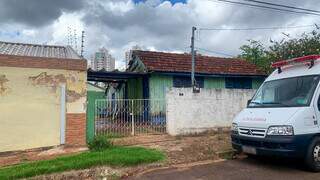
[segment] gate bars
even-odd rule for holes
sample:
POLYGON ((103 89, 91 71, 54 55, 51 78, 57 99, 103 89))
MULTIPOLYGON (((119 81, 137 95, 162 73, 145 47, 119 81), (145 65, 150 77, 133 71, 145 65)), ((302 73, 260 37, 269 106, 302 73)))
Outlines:
POLYGON ((95 101, 95 135, 104 135, 116 137, 144 134, 161 134, 166 133, 166 100, 142 99, 99 99, 95 101))

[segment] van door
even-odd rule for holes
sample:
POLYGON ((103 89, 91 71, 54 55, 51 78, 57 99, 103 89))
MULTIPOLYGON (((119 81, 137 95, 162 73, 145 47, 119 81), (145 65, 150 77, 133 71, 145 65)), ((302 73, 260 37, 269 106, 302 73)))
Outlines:
POLYGON ((319 83, 317 88, 315 92, 313 103, 314 110, 315 112, 315 116, 313 118, 313 125, 317 125, 318 126, 318 133, 320 133, 320 129, 319 128, 320 128, 319 123, 320 125, 320 83, 319 83))

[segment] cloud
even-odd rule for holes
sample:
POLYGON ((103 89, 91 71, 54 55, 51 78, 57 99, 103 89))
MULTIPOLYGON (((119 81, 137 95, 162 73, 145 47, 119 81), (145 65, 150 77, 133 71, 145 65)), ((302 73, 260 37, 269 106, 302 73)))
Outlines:
MULTIPOLYGON (((237 27, 258 27, 281 26, 291 26, 304 24, 308 22, 312 23, 316 22, 316 17, 299 15, 261 9, 254 9, 244 6, 239 6, 227 4, 212 0, 190 0, 185 3, 170 3, 169 1, 151 0, 144 2, 123 1, 110 1, 106 3, 103 1, 96 1, 90 4, 83 18, 86 27, 92 27, 87 30, 99 33, 102 38, 95 37, 95 41, 112 50, 119 61, 124 59, 124 52, 128 45, 135 43, 147 47, 151 47, 157 50, 164 51, 189 51, 191 31, 192 26, 217 28, 222 27, 228 28, 237 27), (119 13, 119 8, 124 10, 119 13)), ((299 31, 295 30, 269 31, 234 32, 230 31, 201 31, 197 36, 196 46, 202 47, 207 49, 235 55, 239 52, 239 47, 249 39, 255 39, 268 42, 271 37, 281 38, 281 32, 298 33, 307 29, 299 31)), ((279 3, 310 8, 314 8, 315 2, 311 1, 296 1, 292 4, 288 4, 288 2, 283 0, 279 1, 271 1, 269 2, 279 3)), ((320 1, 315 3, 320 5, 320 1)))
POLYGON ((119 60, 124 58, 124 51, 127 50, 129 44, 137 43, 141 46, 151 47, 160 50, 167 50, 167 51, 179 49, 182 43, 187 46, 189 41, 188 35, 191 29, 190 25, 196 22, 196 18, 192 17, 192 12, 186 6, 188 5, 181 3, 177 3, 174 5, 168 2, 164 2, 155 7, 147 3, 133 4, 130 0, 125 3, 109 2, 108 4, 100 3, 92 4, 85 15, 83 20, 87 27, 96 27, 88 29, 90 30, 98 31, 105 36, 106 41, 104 41, 105 47, 110 48, 119 49, 114 51, 119 52, 116 55, 119 60), (114 4, 122 5, 122 9, 128 9, 125 12, 119 13, 111 8, 117 5, 114 4), (183 38, 184 42, 180 42, 183 38))
MULTIPOLYGON (((79 36, 81 30, 86 30, 85 45, 85 55, 88 59, 99 47, 106 47, 117 60, 117 67, 124 66, 124 53, 132 46, 138 44, 146 49, 153 50, 175 52, 189 52, 191 30, 192 26, 211 28, 239 28, 258 27, 291 26, 319 23, 317 16, 313 16, 280 12, 269 10, 253 8, 225 3, 214 0, 173 0, 169 1, 161 0, 145 0, 141 1, 125 0, 92 0, 88 1, 70 0, 29 0, 22 4, 17 4, 18 0, 1 0, 0 5, 0 23, 7 23, 0 31, 0 39, 28 42, 45 42, 55 44, 67 44, 67 27, 71 26, 76 29, 79 36)), ((239 47, 246 43, 248 39, 255 39, 267 43, 271 39, 284 39, 282 32, 289 33, 292 37, 305 31, 311 31, 313 27, 302 29, 264 30, 254 31, 196 31, 196 46, 209 50, 235 55, 239 54, 239 47)), ((303 1, 299 0, 267 0, 271 2, 313 9, 319 9, 320 1, 310 0, 303 1)), ((220 56, 222 55, 206 51, 199 51, 199 53, 220 56)))
POLYGON ((17 0, 0 0, 0 23, 20 23, 25 25, 36 26, 42 26, 50 24, 55 20, 61 16, 63 12, 71 12, 79 10, 83 8, 84 4, 84 0, 29 0, 25 1, 17 0))

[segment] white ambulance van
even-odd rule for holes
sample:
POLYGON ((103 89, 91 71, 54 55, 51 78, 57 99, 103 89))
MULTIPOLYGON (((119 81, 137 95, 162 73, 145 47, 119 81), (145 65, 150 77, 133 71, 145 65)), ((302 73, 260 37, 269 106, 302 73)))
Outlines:
POLYGON ((320 55, 312 55, 278 62, 271 65, 276 69, 265 81, 257 91, 252 99, 248 101, 247 107, 238 114, 233 121, 231 138, 233 148, 241 152, 248 154, 267 156, 283 156, 288 157, 303 158, 307 166, 314 171, 320 171, 320 87, 319 83, 320 75, 320 55))

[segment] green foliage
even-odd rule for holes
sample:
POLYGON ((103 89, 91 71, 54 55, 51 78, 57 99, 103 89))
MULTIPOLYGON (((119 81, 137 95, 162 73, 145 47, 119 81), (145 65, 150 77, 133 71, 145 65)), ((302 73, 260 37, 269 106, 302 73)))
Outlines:
POLYGON ((113 146, 113 143, 109 140, 107 136, 101 135, 97 135, 99 136, 95 136, 93 140, 88 143, 88 146, 90 150, 99 151, 100 151, 104 150, 113 146))
POLYGON ((162 152, 156 150, 141 148, 143 147, 114 147, 101 151, 93 151, 85 152, 80 154, 69 156, 60 157, 50 160, 39 161, 35 162, 31 162, 18 165, 0 168, 0 179, 14 179, 25 178, 40 175, 61 172, 71 170, 75 170, 86 169, 95 166, 102 166, 106 165, 113 166, 130 166, 137 165, 145 163, 150 163, 166 159, 165 156, 162 152))
POLYGON ((268 57, 268 53, 261 42, 253 40, 249 40, 249 44, 248 45, 244 45, 240 47, 241 52, 240 58, 242 58, 256 65, 264 71, 268 73, 271 71, 270 64, 270 60, 268 57))
POLYGON ((320 42, 320 34, 316 29, 310 33, 304 33, 296 38, 289 39, 290 35, 286 35, 287 39, 285 38, 279 41, 270 40, 270 44, 267 46, 258 41, 253 40, 249 40, 249 43, 240 47, 241 53, 238 57, 245 59, 261 68, 263 70, 268 73, 272 72, 271 66, 270 68, 271 63, 280 60, 284 60, 304 56, 314 54, 319 54, 320 42))

